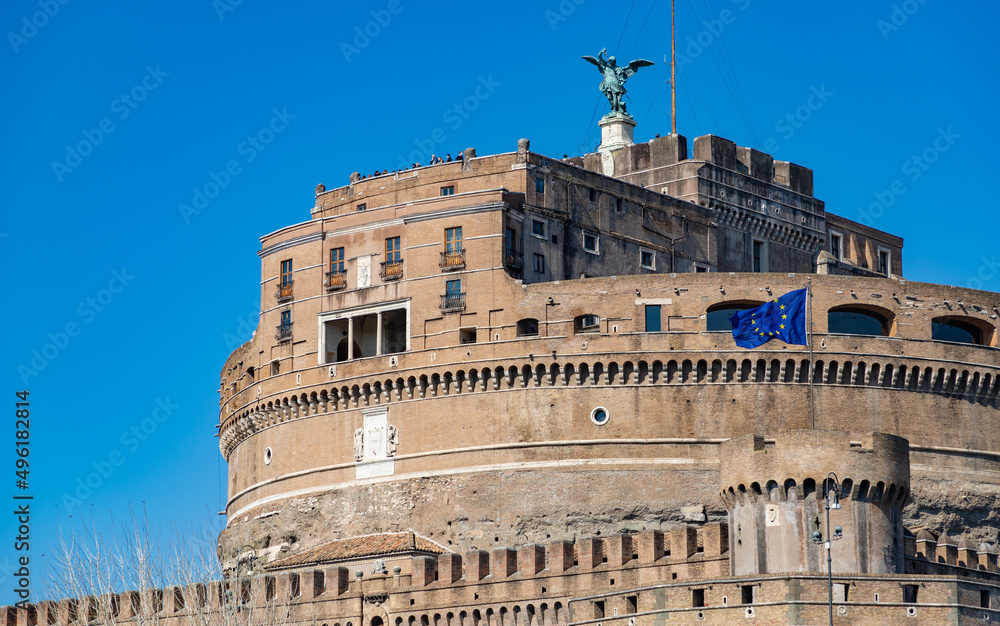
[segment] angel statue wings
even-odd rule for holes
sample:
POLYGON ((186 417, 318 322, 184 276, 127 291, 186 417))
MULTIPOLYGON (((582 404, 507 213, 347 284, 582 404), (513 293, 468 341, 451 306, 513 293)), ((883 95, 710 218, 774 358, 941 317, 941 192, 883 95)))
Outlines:
POLYGON ((608 98, 612 114, 624 114, 628 116, 623 98, 626 92, 625 85, 626 80, 635 74, 639 68, 655 65, 650 61, 641 59, 635 60, 625 67, 617 66, 615 56, 606 57, 607 49, 603 47, 597 58, 590 56, 585 56, 581 58, 598 67, 604 77, 599 87, 600 91, 608 98))

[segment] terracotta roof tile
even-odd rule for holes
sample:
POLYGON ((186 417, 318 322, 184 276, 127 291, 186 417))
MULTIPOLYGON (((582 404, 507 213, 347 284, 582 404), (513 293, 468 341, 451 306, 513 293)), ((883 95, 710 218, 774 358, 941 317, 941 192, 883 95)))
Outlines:
POLYGON ((412 552, 439 554, 450 552, 445 547, 412 531, 406 532, 373 534, 332 541, 297 553, 269 564, 266 569, 281 569, 322 564, 383 555, 412 552))

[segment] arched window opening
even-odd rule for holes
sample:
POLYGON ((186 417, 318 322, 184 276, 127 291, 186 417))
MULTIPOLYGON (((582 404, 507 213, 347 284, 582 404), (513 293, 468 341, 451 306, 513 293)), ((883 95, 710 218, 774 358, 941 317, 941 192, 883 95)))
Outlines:
POLYGON ((876 336, 890 336, 891 320, 886 316, 878 313, 873 310, 853 307, 841 307, 828 311, 828 332, 832 334, 846 334, 876 336))
POLYGON ((729 317, 737 312, 752 309, 765 303, 759 301, 735 300, 720 303, 710 306, 706 312, 706 331, 732 331, 732 326, 729 317))
POLYGON ((991 338, 992 332, 973 322, 971 318, 962 318, 950 316, 932 319, 932 340, 977 345, 988 345, 991 338))
POLYGON ((590 333, 600 333, 600 317, 591 313, 575 317, 574 326, 575 332, 579 334, 590 333))
POLYGON ((539 324, 537 319, 531 318, 526 318, 518 321, 516 326, 517 330, 517 337, 526 337, 537 336, 539 333, 539 324))

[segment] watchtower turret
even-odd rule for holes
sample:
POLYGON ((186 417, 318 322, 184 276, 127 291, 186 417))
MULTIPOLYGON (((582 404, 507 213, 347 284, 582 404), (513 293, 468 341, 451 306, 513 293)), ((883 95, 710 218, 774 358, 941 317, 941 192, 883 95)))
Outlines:
POLYGON ((803 430, 780 432, 771 439, 756 435, 735 438, 723 443, 720 453, 720 489, 729 517, 732 574, 737 576, 781 572, 822 572, 826 570, 824 544, 814 541, 814 533, 821 533, 823 541, 829 541, 825 518, 826 500, 832 490, 840 507, 831 511, 830 525, 842 527, 842 539, 831 541, 833 572, 903 573, 903 540, 902 509, 909 491, 908 440, 883 433, 852 433, 836 431, 803 430))

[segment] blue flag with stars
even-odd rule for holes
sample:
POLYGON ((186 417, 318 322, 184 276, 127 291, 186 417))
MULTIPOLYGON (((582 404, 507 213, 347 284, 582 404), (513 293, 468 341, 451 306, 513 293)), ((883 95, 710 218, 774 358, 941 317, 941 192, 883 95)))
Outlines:
POLYGON ((806 311, 807 289, 803 288, 786 294, 756 308, 737 312, 730 316, 734 340, 738 346, 749 349, 755 348, 775 338, 779 339, 789 344, 807 345, 806 321, 806 311))

